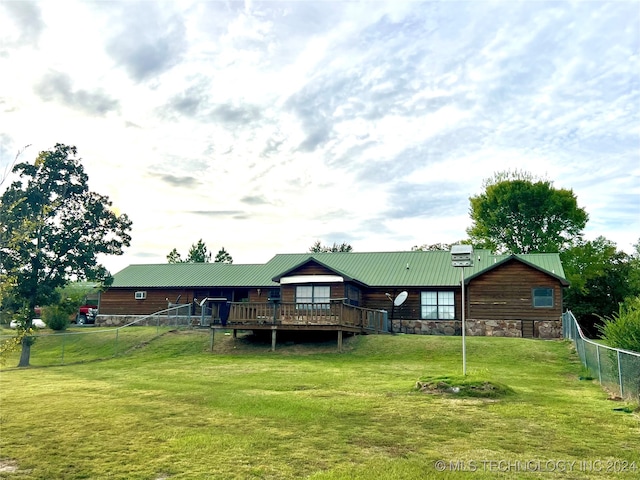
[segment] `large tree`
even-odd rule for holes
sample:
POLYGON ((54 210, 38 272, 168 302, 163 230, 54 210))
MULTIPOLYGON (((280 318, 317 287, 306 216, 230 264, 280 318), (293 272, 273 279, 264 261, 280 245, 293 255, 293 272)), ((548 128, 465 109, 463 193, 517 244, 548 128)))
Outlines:
POLYGON ((640 295, 640 268, 638 252, 631 255, 618 250, 615 243, 601 236, 591 241, 582 241, 560 253, 566 278, 570 281, 570 287, 565 291, 564 305, 573 312, 583 329, 591 336, 597 336, 601 317, 608 317, 619 311, 620 304, 629 298, 640 295))
MULTIPOLYGON (((88 280, 108 284, 112 279, 106 268, 98 263, 98 254, 121 255, 124 247, 130 245, 131 220, 124 214, 118 215, 110 208, 112 204, 107 197, 88 190, 88 179, 74 146, 56 144, 52 150, 40 152, 34 163, 17 163, 11 171, 19 176, 0 197, 0 273, 10 286, 11 294, 22 306, 22 332, 30 332, 36 306, 56 303, 60 288, 73 280, 88 280)), ((18 366, 28 366, 33 338, 27 333, 22 336, 22 352, 18 366)))
POLYGON ((586 211, 578 206, 576 197, 571 190, 554 188, 551 181, 535 178, 529 173, 516 171, 498 173, 483 182, 484 193, 470 198, 471 205, 470 210, 472 225, 467 232, 473 244, 485 247, 499 253, 517 253, 558 252, 564 249, 580 238, 588 219, 586 211))

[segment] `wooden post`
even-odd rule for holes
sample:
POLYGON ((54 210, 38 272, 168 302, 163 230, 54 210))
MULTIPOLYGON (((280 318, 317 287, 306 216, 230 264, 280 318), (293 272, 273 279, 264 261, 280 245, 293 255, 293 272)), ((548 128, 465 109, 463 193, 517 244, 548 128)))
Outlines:
POLYGON ((211 328, 210 346, 210 351, 213 352, 214 340, 214 334, 215 330, 212 325, 210 328, 211 328))
POLYGON ((342 353, 342 348, 343 334, 342 330, 338 330, 338 352, 342 353))
POLYGON ((237 329, 233 329, 233 338, 234 340, 237 339, 237 329))
POLYGON ((276 328, 272 328, 272 342, 271 351, 275 351, 276 347, 276 332, 277 332, 276 328))

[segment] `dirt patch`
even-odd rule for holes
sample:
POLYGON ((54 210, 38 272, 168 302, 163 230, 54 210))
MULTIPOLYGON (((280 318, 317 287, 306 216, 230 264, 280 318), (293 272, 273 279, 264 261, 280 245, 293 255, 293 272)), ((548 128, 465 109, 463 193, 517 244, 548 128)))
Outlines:
POLYGON ((437 377, 435 378, 430 378, 416 382, 415 388, 422 393, 448 395, 456 397, 490 398, 492 399, 499 398, 512 394, 513 390, 509 387, 499 383, 476 379, 472 380, 465 377, 437 377))

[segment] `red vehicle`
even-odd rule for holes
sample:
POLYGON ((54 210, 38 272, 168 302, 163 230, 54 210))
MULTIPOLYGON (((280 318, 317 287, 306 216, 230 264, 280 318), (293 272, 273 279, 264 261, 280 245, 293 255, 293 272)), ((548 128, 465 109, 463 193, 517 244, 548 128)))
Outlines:
POLYGON ((80 306, 76 315, 75 322, 78 325, 92 324, 95 323, 98 311, 98 305, 94 304, 85 304, 80 306))

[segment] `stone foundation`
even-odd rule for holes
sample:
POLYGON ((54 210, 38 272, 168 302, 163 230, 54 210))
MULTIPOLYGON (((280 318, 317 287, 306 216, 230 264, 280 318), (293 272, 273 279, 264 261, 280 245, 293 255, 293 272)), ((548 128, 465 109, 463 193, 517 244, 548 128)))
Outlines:
MULTIPOLYGON (((461 335, 461 321, 411 320, 394 320, 392 321, 394 333, 400 333, 430 335, 461 335)), ((471 336, 516 337, 522 337, 522 320, 498 320, 466 319, 466 335, 471 336)), ((562 328, 561 321, 548 321, 536 320, 534 324, 534 338, 549 339, 562 338, 562 328)))
POLYGON ((562 338, 562 323, 560 319, 556 321, 534 321, 534 330, 536 338, 547 339, 553 339, 562 338))
POLYGON ((200 317, 194 316, 189 317, 185 316, 155 316, 151 317, 147 315, 103 315, 99 314, 96 319, 95 325, 101 327, 119 327, 138 321, 135 325, 146 326, 155 326, 159 325, 163 326, 170 325, 196 325, 200 323, 200 317))
POLYGON ((504 337, 522 337, 522 325, 520 320, 472 320, 466 320, 466 333, 470 336, 481 336, 504 337))
POLYGON ((461 335, 461 321, 446 321, 424 320, 394 320, 392 321, 393 327, 393 332, 398 333, 402 333, 426 335, 444 335, 446 336, 461 335))
MULTIPOLYGON (((397 320, 393 319, 393 333, 399 333, 427 335, 461 336, 461 322, 454 320, 450 321, 424 320, 397 320)), ((97 315, 96 326, 119 327, 148 317, 136 325, 154 326, 158 325, 199 325, 201 319, 196 316, 189 317, 185 316, 172 316, 150 317, 139 315, 97 315)), ((522 337, 522 322, 518 320, 495 320, 469 319, 466 322, 466 336, 517 337, 522 337)), ((562 338, 562 325, 560 320, 554 321, 536 320, 534 324, 534 338, 547 339, 553 339, 562 338)))

